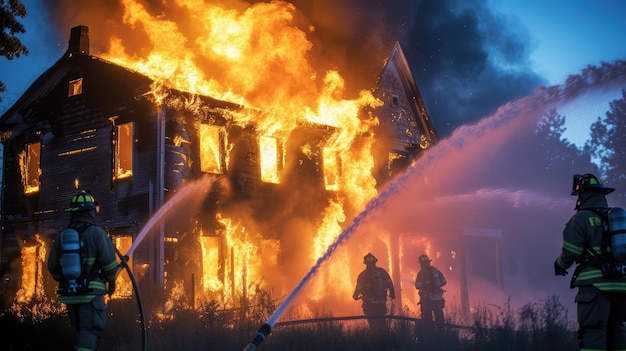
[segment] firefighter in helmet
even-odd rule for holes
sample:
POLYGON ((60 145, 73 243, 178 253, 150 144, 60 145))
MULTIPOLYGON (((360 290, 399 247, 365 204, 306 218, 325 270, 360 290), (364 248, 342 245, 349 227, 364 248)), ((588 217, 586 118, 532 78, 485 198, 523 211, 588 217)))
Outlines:
POLYGON ((434 320, 439 323, 444 323, 444 318, 443 310, 445 305, 445 301, 442 294, 446 291, 442 287, 447 283, 443 274, 435 267, 431 265, 431 261, 427 255, 423 254, 418 257, 421 268, 416 277, 415 284, 415 288, 419 290, 421 315, 421 319, 432 321, 434 315, 434 320))
POLYGON ((387 314, 387 298, 395 299, 395 290, 391 279, 388 273, 385 269, 376 266, 377 258, 369 252, 362 260, 366 267, 358 276, 356 287, 353 294, 353 299, 357 300, 361 299, 363 312, 365 316, 375 316, 379 318, 369 318, 368 323, 372 331, 383 331, 387 330, 387 325, 386 320, 382 317, 387 314))
POLYGON ((68 276, 69 253, 77 254, 68 249, 68 240, 62 230, 53 241, 47 263, 48 269, 54 279, 59 282, 58 297, 59 302, 66 304, 68 315, 76 333, 75 349, 84 351, 97 349, 105 323, 106 313, 106 307, 103 296, 107 294, 112 295, 115 289, 115 280, 118 268, 114 246, 106 231, 96 224, 96 214, 99 210, 99 205, 89 192, 82 190, 72 197, 70 205, 67 211, 72 212, 69 227, 83 247, 81 251, 80 267, 75 267, 80 273, 79 283, 70 289, 68 285, 68 276))
POLYGON ((626 329, 623 324, 626 320, 626 278, 622 276, 611 278, 605 276, 602 271, 597 257, 593 256, 593 252, 600 252, 603 243, 604 229, 602 214, 608 212, 608 203, 605 195, 614 192, 613 188, 605 187, 599 178, 590 173, 582 175, 578 174, 574 175, 571 196, 577 196, 575 210, 577 211, 567 222, 563 231, 563 243, 561 253, 554 263, 554 270, 556 275, 567 275, 567 269, 575 263, 577 263, 571 282, 570 287, 579 287, 575 299, 577 304, 578 332, 578 342, 581 350, 626 350, 626 329))

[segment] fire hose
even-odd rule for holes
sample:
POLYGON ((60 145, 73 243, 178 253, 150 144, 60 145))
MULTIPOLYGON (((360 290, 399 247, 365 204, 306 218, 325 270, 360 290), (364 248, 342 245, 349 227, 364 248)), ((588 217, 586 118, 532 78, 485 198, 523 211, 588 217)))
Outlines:
POLYGON ((142 341, 142 351, 146 351, 146 347, 147 343, 146 335, 145 320, 142 303, 137 285, 133 275, 127 262, 129 258, 128 256, 124 256, 116 247, 116 253, 121 260, 120 267, 126 270, 129 276, 136 298, 140 320, 142 341))

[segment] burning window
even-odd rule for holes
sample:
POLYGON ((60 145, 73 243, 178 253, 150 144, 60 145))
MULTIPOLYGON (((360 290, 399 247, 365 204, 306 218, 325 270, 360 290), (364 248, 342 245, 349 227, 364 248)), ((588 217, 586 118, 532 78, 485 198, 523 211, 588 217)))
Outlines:
POLYGON ((20 167, 22 174, 22 180, 25 194, 35 193, 39 191, 39 177, 41 173, 40 162, 41 142, 26 144, 26 150, 20 154, 20 167))
POLYGON ((83 81, 83 77, 78 79, 72 80, 69 82, 68 93, 68 97, 69 97, 82 94, 83 81))
POLYGON ((43 282, 43 273, 45 265, 46 251, 41 242, 39 235, 35 236, 36 242, 23 245, 21 251, 21 258, 22 270, 20 287, 16 295, 16 303, 28 303, 36 296, 38 296, 44 293, 43 282))
POLYGON ((131 177, 133 173, 133 156, 134 134, 134 122, 122 124, 115 126, 114 151, 114 179, 122 179, 131 177))
POLYGON ((390 176, 398 173, 405 169, 408 165, 408 159, 406 155, 394 152, 389 153, 388 166, 388 173, 390 176))
MULTIPOLYGON (((124 273, 125 274, 118 274, 116 281, 116 288, 112 298, 128 298, 132 296, 133 290, 131 281, 129 275, 124 273)), ((133 241, 131 235, 113 235, 112 238, 115 247, 121 252, 128 252, 132 245, 133 241)), ((131 254, 127 262, 128 266, 132 269, 133 261, 131 254)))
POLYGON ((212 125, 202 124, 200 127, 200 159, 201 171, 204 172, 218 174, 222 174, 224 170, 222 158, 225 141, 225 134, 222 127, 212 125))
POLYGON ((325 187, 328 190, 338 191, 339 187, 340 166, 339 159, 334 149, 328 148, 324 148, 323 153, 324 177, 325 187))
POLYGON ((267 136, 260 136, 259 141, 259 145, 261 157, 260 163, 261 167, 261 178, 263 182, 277 184, 280 182, 279 177, 279 173, 282 162, 281 162, 278 139, 267 136))

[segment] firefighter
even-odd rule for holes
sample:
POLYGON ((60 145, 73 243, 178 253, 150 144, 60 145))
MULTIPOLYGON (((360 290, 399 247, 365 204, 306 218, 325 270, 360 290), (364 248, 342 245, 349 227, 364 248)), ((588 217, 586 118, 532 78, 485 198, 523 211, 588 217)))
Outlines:
POLYGON ((443 310, 445 305, 445 301, 442 294, 446 291, 441 288, 447 284, 446 280, 443 274, 435 267, 431 265, 431 261, 427 255, 423 254, 418 257, 421 268, 416 277, 415 284, 415 288, 419 290, 420 301, 421 317, 424 320, 432 321, 434 315, 434 320, 439 323, 444 323, 444 318, 443 310))
POLYGON ((368 323, 372 331, 383 331, 387 330, 387 324, 383 316, 387 315, 387 298, 395 299, 395 290, 391 278, 385 269, 376 266, 377 258, 369 252, 362 260, 366 267, 358 276, 356 288, 353 294, 353 299, 356 300, 362 299, 362 308, 365 316, 375 316, 379 318, 369 318, 368 323))
POLYGON ((115 280, 118 268, 114 246, 104 229, 98 226, 96 222, 96 214, 99 210, 99 206, 92 195, 85 191, 81 191, 72 197, 70 207, 66 210, 71 212, 71 219, 68 227, 74 229, 79 235, 83 246, 80 271, 82 284, 68 291, 67 266, 69 260, 62 259, 68 251, 61 231, 54 239, 47 262, 48 269, 54 279, 59 282, 58 301, 66 305, 69 318, 76 333, 75 350, 87 351, 97 349, 105 323, 106 313, 106 307, 103 294, 113 295, 115 288, 115 280))
POLYGON ((575 175, 574 174, 572 196, 578 196, 575 208, 576 212, 566 224, 563 233, 563 240, 562 251, 554 263, 554 270, 556 275, 567 275, 567 269, 576 262, 577 266, 573 274, 570 287, 579 287, 575 299, 577 304, 578 334, 578 343, 581 350, 626 350, 626 330, 623 324, 626 320, 626 277, 604 278, 600 265, 594 257, 590 250, 600 251, 603 241, 604 230, 602 219, 598 214, 608 210, 608 204, 605 196, 615 190, 604 186, 594 174, 575 175))

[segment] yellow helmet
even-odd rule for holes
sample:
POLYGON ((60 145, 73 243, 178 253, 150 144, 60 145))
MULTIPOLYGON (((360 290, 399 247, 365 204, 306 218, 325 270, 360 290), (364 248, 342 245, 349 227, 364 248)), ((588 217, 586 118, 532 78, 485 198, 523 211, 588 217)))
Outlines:
POLYGON ((95 209, 98 204, 93 196, 85 190, 82 190, 72 197, 71 201, 70 206, 66 211, 84 211, 88 210, 95 209))

